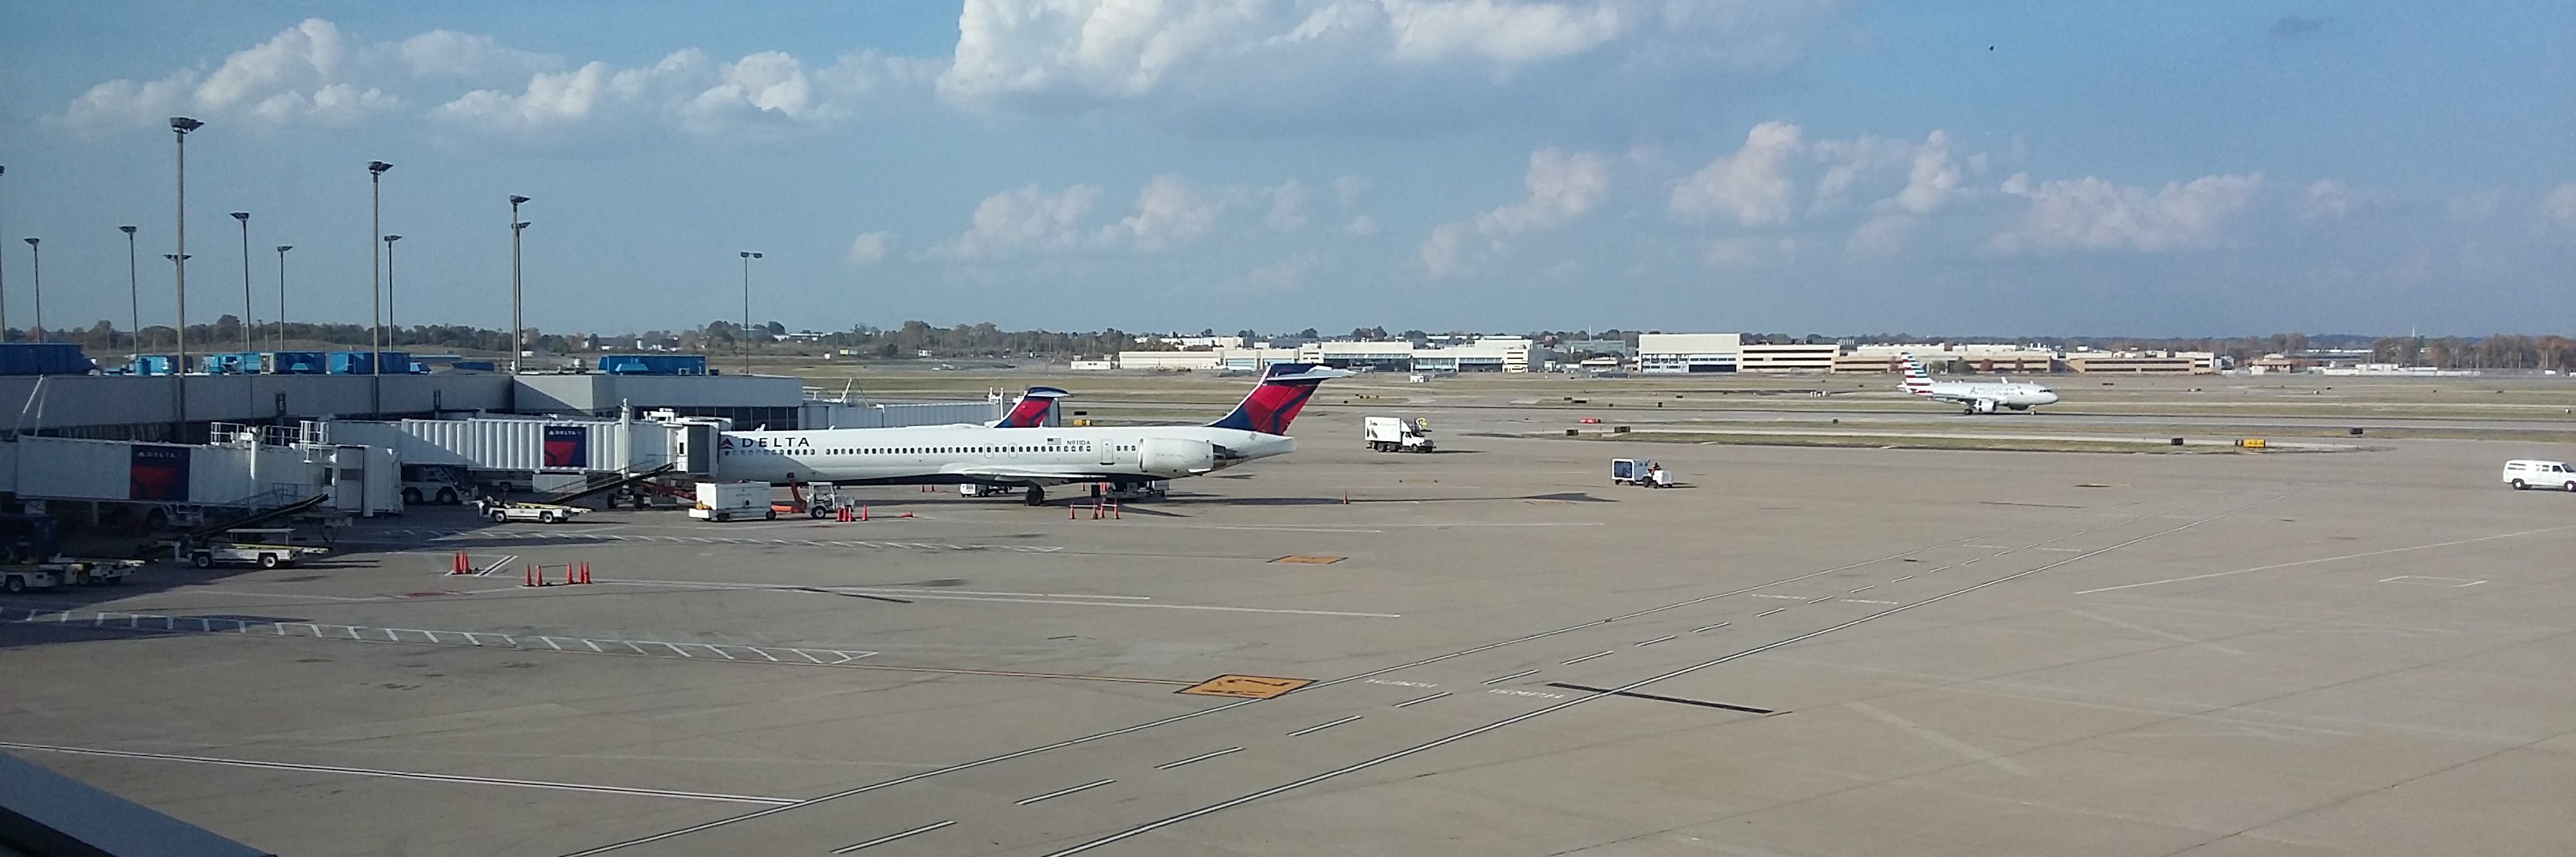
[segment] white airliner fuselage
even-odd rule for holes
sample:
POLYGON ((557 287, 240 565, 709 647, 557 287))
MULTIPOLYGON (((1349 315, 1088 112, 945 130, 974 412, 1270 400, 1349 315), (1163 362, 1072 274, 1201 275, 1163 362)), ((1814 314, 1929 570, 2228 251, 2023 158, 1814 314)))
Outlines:
POLYGON ((1909 354, 1903 360, 1904 381, 1901 387, 1907 392, 1924 398, 1962 405, 1968 413, 1981 414, 1993 413, 2000 409, 2027 411, 2034 407, 2059 402, 2059 396, 2049 387, 2036 383, 1934 381, 1909 354))
POLYGON ((1039 419, 1053 397, 1037 397, 1041 389, 1062 396, 1051 388, 1035 388, 1001 425, 953 425, 899 428, 721 432, 715 470, 720 479, 847 484, 969 484, 1028 487, 1027 503, 1043 503, 1045 487, 1077 482, 1107 482, 1124 485, 1202 475, 1242 463, 1294 451, 1295 443, 1286 433, 1289 424, 1322 381, 1350 373, 1313 364, 1275 364, 1235 410, 1212 424, 1200 426, 1091 427, 1016 426, 1019 422, 1039 419))
POLYGON ((928 427, 794 431, 735 431, 722 433, 717 468, 721 478, 761 481, 854 484, 941 484, 1050 485, 1092 481, 1137 482, 1194 476, 1294 450, 1293 438, 1242 430, 1195 426, 1115 428, 1101 427, 992 428, 979 426, 934 426, 928 427))

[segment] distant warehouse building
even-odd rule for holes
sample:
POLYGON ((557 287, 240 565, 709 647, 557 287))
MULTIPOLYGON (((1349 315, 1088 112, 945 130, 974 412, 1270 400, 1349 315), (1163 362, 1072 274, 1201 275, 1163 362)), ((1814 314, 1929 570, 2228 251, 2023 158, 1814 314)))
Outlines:
POLYGON ((2218 371, 2216 356, 2211 352, 2149 352, 2080 352, 2069 354, 2065 361, 2071 372, 2092 374, 2149 374, 2172 375, 2214 374, 2218 371))
POLYGON ((2059 369, 2060 356, 2051 349, 2009 344, 1977 343, 1898 343, 1855 346, 1847 364, 1838 364, 1837 371, 1863 372, 1896 370, 1901 359, 1909 354, 1932 371, 1983 374, 2019 374, 2055 372, 2059 369))
POLYGON ((1843 346, 1837 343, 1805 344, 1770 344, 1749 343, 1741 345, 1739 371, 1750 373, 1812 372, 1821 373, 1832 371, 1843 346))
POLYGON ((1740 333, 1664 334, 1649 333, 1640 335, 1637 351, 1639 373, 1648 375, 1730 373, 1738 372, 1743 349, 1740 333))

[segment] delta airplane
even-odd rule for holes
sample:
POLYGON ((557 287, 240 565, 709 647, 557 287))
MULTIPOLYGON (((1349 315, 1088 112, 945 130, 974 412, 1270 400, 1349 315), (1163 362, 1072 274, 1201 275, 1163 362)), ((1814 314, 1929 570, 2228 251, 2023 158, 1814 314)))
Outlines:
POLYGON ((1992 414, 2000 408, 2027 412, 2035 406, 2055 404, 2060 398, 2050 387, 2032 383, 2003 382, 1995 383, 1934 381, 1911 354, 1902 358, 1904 378, 1901 389, 1911 394, 1933 400, 1960 404, 1971 414, 1992 414))
POLYGON ((1002 424, 788 431, 728 431, 720 434, 718 472, 728 479, 861 485, 966 484, 1027 487, 1026 503, 1043 504, 1045 486, 1085 482, 1128 484, 1196 476, 1294 450, 1294 440, 1284 435, 1291 422, 1323 381, 1352 373, 1314 364, 1274 364, 1247 397, 1227 416, 1204 426, 1115 427, 1050 427, 1024 424, 1057 398, 1027 395, 1002 424))

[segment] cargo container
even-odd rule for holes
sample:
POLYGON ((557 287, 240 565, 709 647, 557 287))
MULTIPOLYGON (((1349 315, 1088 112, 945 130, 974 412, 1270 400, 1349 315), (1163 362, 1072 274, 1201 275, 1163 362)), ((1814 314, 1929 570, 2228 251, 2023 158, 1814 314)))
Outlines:
POLYGON ((375 367, 379 358, 383 366, 382 374, 403 374, 411 371, 414 364, 408 352, 388 351, 378 352, 356 351, 334 351, 327 354, 328 374, 378 374, 375 367))
POLYGON ((598 371, 607 374, 679 375, 707 375, 706 358, 702 355, 679 355, 627 354, 623 355, 604 355, 597 360, 598 371))
POLYGON ((137 375, 159 376, 172 374, 173 358, 167 355, 137 355, 126 368, 127 373, 137 375))
POLYGON ((701 482, 696 485, 696 502, 688 513, 691 517, 721 522, 739 519, 774 519, 776 515, 771 502, 773 485, 763 482, 701 482))
POLYGON ((264 370, 263 355, 259 352, 218 352, 202 355, 198 365, 199 371, 209 374, 257 374, 264 370))
POLYGON ((263 371, 272 374, 326 374, 328 369, 326 353, 318 351, 277 351, 263 355, 263 371))
POLYGON ((0 375, 10 376, 88 374, 98 369, 97 365, 82 353, 78 345, 70 343, 46 343, 19 342, 0 344, 0 375))

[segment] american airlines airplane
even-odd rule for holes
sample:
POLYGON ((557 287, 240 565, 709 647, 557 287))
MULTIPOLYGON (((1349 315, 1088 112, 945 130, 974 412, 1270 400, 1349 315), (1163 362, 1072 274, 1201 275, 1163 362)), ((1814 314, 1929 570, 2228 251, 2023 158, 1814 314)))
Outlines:
POLYGON ((1902 356, 1903 378, 1902 389, 1911 394, 1929 399, 1960 404, 1971 414, 1992 414, 2000 408, 2027 412, 2035 406, 2053 404, 2059 401, 2059 396, 2048 386, 2031 383, 2001 382, 1995 383, 1934 381, 1916 360, 1910 354, 1902 356))
POLYGON ((726 431, 720 435, 717 470, 724 478, 782 483, 794 481, 858 485, 963 484, 1027 487, 1026 503, 1043 504, 1045 486, 1085 482, 1132 484, 1200 475, 1295 449, 1287 427, 1323 381, 1352 373, 1314 364, 1273 364, 1256 388, 1227 416, 1204 426, 1109 427, 1012 427, 1041 412, 1054 397, 1026 396, 1002 424, 790 431, 726 431))

